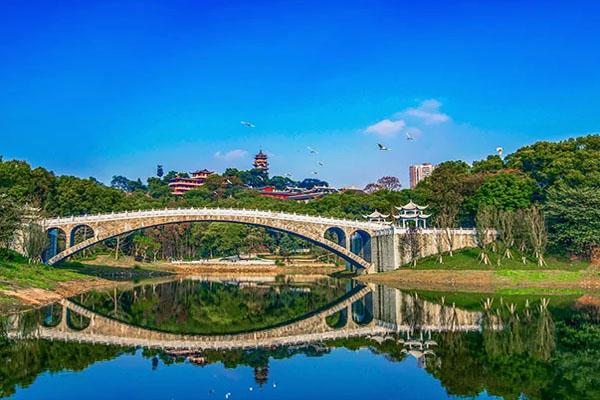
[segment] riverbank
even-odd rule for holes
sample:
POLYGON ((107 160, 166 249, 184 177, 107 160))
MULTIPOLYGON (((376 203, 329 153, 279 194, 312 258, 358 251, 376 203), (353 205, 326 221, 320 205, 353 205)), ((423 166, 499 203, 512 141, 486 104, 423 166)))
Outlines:
POLYGON ((595 293, 600 291, 600 273, 595 269, 574 271, 554 270, 456 270, 432 269, 422 270, 405 268, 389 272, 359 276, 358 280, 369 283, 383 284, 401 289, 465 292, 511 294, 531 294, 535 293, 556 294, 574 294, 595 293))
POLYGON ((345 270, 344 266, 339 266, 330 263, 300 262, 297 261, 281 265, 269 264, 264 265, 256 264, 237 263, 235 262, 225 263, 221 262, 217 263, 173 263, 165 261, 147 262, 134 261, 133 257, 123 256, 116 260, 113 256, 99 255, 92 259, 82 260, 81 264, 88 266, 106 266, 122 268, 139 268, 147 270, 172 273, 180 275, 206 274, 217 273, 238 273, 240 274, 249 273, 253 274, 260 273, 268 275, 279 275, 284 274, 288 275, 301 274, 320 274, 327 275, 345 270))
POLYGON ((78 263, 66 263, 52 267, 41 264, 30 264, 22 257, 16 255, 8 259, 0 260, 0 315, 10 312, 44 305, 94 289, 114 285, 120 281, 170 275, 170 273, 134 268, 123 268, 97 265, 91 266, 78 263))
POLYGON ((228 265, 219 264, 215 265, 206 264, 196 265, 161 262, 155 263, 139 263, 130 258, 115 260, 110 257, 99 257, 81 262, 68 262, 55 266, 27 263, 25 259, 17 255, 14 260, 0 260, 0 315, 45 305, 94 289, 117 286, 121 283, 151 278, 163 278, 167 279, 171 276, 189 277, 198 276, 217 276, 221 277, 294 275, 310 277, 328 275, 345 270, 332 264, 300 266, 252 266, 232 264, 228 265))
POLYGON ((42 265, 33 265, 25 263, 0 261, 0 315, 10 312, 43 305, 96 288, 112 284, 110 280, 83 274, 64 269, 55 269, 42 265))
POLYGON ((456 252, 453 257, 445 255, 441 264, 436 255, 419 260, 416 267, 405 267, 392 271, 362 276, 357 279, 366 282, 383 284, 401 289, 511 294, 530 294, 534 293, 553 294, 580 294, 600 291, 600 269, 583 260, 573 260, 550 256, 546 258, 546 264, 542 269, 538 266, 536 260, 513 251, 513 258, 508 259, 497 253, 489 254, 490 264, 486 265, 479 262, 479 249, 470 248, 456 252))

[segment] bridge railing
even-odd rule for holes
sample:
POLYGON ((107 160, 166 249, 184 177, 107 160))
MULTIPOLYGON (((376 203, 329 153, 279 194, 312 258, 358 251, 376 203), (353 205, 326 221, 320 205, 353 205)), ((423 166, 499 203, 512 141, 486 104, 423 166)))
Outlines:
POLYGON ((386 228, 388 225, 371 222, 330 217, 322 217, 305 214, 289 213, 277 211, 263 210, 253 210, 230 208, 195 208, 185 208, 169 209, 128 211, 117 213, 100 214, 53 218, 44 220, 44 226, 53 226, 77 223, 81 224, 105 221, 122 220, 127 219, 149 217, 190 216, 232 216, 277 219, 288 221, 303 222, 352 227, 376 230, 386 228))
MULTIPOLYGON (((373 234, 376 236, 383 236, 395 234, 405 234, 410 229, 406 228, 402 228, 394 226, 388 226, 378 230, 373 234)), ((473 235, 477 232, 475 228, 466 228, 459 227, 455 228, 450 228, 450 232, 460 235, 473 235)), ((434 228, 419 228, 419 233, 429 235, 434 235, 446 229, 434 228)))

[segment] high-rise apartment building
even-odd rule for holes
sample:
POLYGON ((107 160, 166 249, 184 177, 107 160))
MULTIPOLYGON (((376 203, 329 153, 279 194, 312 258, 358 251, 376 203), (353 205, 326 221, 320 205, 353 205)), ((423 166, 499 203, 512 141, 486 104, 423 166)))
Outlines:
POLYGON ((429 163, 419 164, 409 166, 410 188, 414 188, 418 183, 427 177, 430 176, 435 168, 435 166, 429 163))

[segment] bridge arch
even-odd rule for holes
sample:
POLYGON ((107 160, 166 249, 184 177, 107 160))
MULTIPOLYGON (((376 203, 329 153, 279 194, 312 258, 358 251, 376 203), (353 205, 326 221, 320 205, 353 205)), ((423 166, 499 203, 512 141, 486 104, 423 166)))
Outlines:
MULTIPOLYGON (((287 233, 303 238, 314 244, 326 249, 339 256, 353 265, 366 270, 371 267, 371 261, 335 242, 325 239, 325 232, 331 228, 338 228, 344 232, 349 229, 361 231, 370 245, 370 233, 384 226, 368 222, 354 221, 266 211, 230 209, 205 209, 188 209, 145 211, 127 213, 54 219, 45 221, 44 226, 49 228, 60 227, 70 231, 73 227, 85 224, 95 231, 93 237, 66 249, 47 260, 48 264, 52 265, 95 244, 120 235, 151 227, 179 223, 202 222, 231 222, 263 227, 287 233)), ((370 256, 370 250, 363 250, 363 254, 370 256)))
POLYGON ((346 248, 346 234, 343 229, 342 229, 338 227, 332 227, 327 229, 324 233, 325 240, 326 239, 332 241, 337 244, 345 248, 346 248))
POLYGON ((371 243, 371 235, 364 230, 358 229, 353 232, 350 236, 350 251, 364 259, 370 263, 372 258, 371 243))
POLYGON ((69 239, 69 247, 73 246, 86 240, 94 236, 94 231, 92 227, 86 224, 80 224, 73 227, 70 232, 69 239))
POLYGON ((48 247, 44 253, 44 261, 50 259, 60 253, 65 251, 69 246, 68 238, 66 232, 63 228, 59 227, 51 227, 45 230, 48 238, 48 247))

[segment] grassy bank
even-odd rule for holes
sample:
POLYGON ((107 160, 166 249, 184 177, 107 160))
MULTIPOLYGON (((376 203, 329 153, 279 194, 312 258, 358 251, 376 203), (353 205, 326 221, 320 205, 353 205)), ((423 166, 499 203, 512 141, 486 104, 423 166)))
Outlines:
POLYGON ((23 257, 15 253, 3 250, 0 262, 0 313, 18 309, 28 304, 33 305, 43 303, 99 286, 107 285, 111 281, 138 279, 163 275, 167 273, 147 270, 139 268, 124 268, 96 265, 86 265, 74 262, 66 263, 56 266, 49 266, 41 264, 31 264, 23 257))
POLYGON ((5 261, 0 261, 0 289, 6 290, 9 289, 34 288, 38 288, 50 290, 55 288, 60 283, 76 280, 89 279, 89 276, 71 269, 61 268, 55 268, 38 264, 29 264, 25 262, 5 261))
POLYGON ((479 262, 479 249, 465 249, 457 252, 453 257, 445 256, 443 265, 439 263, 436 257, 430 257, 420 260, 415 268, 405 267, 393 271, 360 277, 364 281, 389 285, 404 289, 429 290, 455 292, 462 291, 492 293, 504 295, 574 295, 600 291, 600 275, 598 271, 590 267, 589 262, 568 260, 555 257, 547 257, 547 266, 540 268, 535 261, 529 258, 525 264, 521 261, 521 255, 515 252, 513 259, 501 259, 501 265, 497 265, 498 254, 491 254, 492 265, 485 265, 479 262))
POLYGON ((537 271, 542 270, 562 270, 573 271, 586 269, 589 265, 589 262, 580 260, 571 260, 554 256, 547 256, 546 261, 547 265, 541 268, 537 265, 537 261, 533 258, 529 256, 525 256, 525 263, 523 263, 522 254, 517 251, 512 251, 513 259, 506 259, 501 254, 489 252, 490 264, 486 265, 479 261, 480 250, 476 248, 470 248, 457 251, 452 258, 448 255, 443 255, 443 263, 439 263, 437 255, 424 258, 417 263, 416 269, 472 270, 533 270, 537 271))
POLYGON ((0 260, 0 313, 18 309, 24 306, 25 303, 33 303, 33 298, 31 302, 21 296, 21 293, 34 290, 53 291, 57 289, 61 285, 73 282, 81 282, 86 280, 90 280, 90 276, 70 270, 64 269, 59 269, 37 264, 30 264, 23 260, 0 260))

